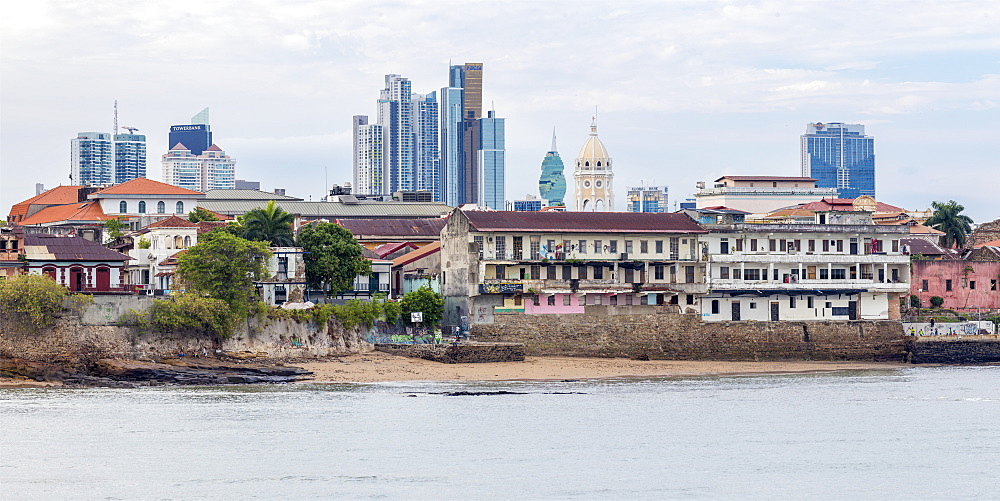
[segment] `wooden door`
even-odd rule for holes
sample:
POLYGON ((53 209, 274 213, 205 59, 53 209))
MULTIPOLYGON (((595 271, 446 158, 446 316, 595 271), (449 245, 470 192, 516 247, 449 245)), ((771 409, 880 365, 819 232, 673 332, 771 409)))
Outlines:
POLYGON ((733 301, 731 304, 731 321, 741 321, 741 316, 740 301, 733 301))
POLYGON ((770 302, 770 321, 779 321, 779 302, 770 302))
POLYGON ((848 314, 850 320, 858 320, 858 301, 849 301, 848 306, 848 314))
POLYGON ((96 270, 95 285, 95 289, 98 291, 111 291, 110 268, 99 268, 96 270))

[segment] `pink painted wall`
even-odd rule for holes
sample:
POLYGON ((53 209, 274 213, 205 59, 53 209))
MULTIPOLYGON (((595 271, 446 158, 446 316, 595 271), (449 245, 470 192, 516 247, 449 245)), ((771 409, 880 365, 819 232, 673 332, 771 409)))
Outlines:
POLYGON ((930 261, 918 260, 912 262, 911 294, 920 297, 922 307, 930 307, 930 296, 941 296, 945 301, 942 307, 959 310, 994 309, 1000 309, 1000 262, 954 261, 930 261), (952 291, 946 291, 946 282, 949 278, 952 282, 952 291), (927 289, 920 291, 926 279, 927 289), (975 289, 970 288, 973 281, 975 282, 975 289), (972 269, 966 272, 967 267, 972 269))
POLYGON ((584 306, 577 295, 571 294, 554 294, 555 298, 555 305, 548 305, 548 295, 543 294, 539 296, 539 306, 534 306, 533 301, 527 298, 524 302, 525 314, 580 314, 584 313, 584 306), (563 304, 565 296, 569 295, 571 304, 567 306, 563 304))

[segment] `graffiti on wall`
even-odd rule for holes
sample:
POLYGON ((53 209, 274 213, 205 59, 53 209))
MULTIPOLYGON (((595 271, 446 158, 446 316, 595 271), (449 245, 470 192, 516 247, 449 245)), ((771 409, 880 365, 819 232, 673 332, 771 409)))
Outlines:
POLYGON ((443 342, 440 331, 430 331, 424 327, 408 327, 398 324, 389 324, 384 321, 376 321, 369 330, 366 336, 366 341, 373 344, 433 344, 443 342))
POLYGON ((968 322, 946 323, 903 323, 904 331, 906 335, 917 336, 947 336, 970 335, 992 335, 996 333, 996 327, 991 321, 981 321, 979 322, 972 321, 968 322))

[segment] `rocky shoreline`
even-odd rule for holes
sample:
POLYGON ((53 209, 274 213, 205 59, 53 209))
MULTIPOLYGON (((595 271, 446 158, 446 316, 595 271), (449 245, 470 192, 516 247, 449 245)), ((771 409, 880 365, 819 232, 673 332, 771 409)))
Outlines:
POLYGON ((172 357, 150 360, 98 359, 84 365, 69 365, 12 358, 0 359, 0 382, 13 387, 61 385, 75 387, 103 387, 124 388, 144 386, 175 385, 216 385, 237 384, 288 383, 310 379, 313 373, 300 367, 290 366, 249 352, 227 353, 216 356, 194 357, 172 357))

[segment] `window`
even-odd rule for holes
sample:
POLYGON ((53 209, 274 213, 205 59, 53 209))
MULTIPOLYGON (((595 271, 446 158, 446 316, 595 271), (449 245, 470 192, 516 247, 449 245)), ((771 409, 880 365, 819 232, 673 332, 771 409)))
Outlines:
POLYGON ((673 236, 670 240, 670 259, 675 260, 679 259, 679 238, 673 236))
POLYGON ((579 240, 578 245, 578 250, 580 254, 586 254, 587 252, 587 241, 585 240, 579 240))
POLYGON ((512 237, 512 241, 513 259, 523 259, 523 237, 519 236, 512 237))
POLYGON ((579 266, 581 267, 577 268, 578 272, 578 278, 581 279, 587 279, 587 267, 585 266, 579 266))
MULTIPOLYGON (((191 237, 189 236, 185 236, 184 239, 184 248, 187 248, 191 246, 191 237)), ((286 259, 287 261, 287 258, 283 258, 286 259)))
POLYGON ((719 300, 712 300, 711 307, 711 313, 714 314, 719 314, 720 312, 720 304, 719 300))
POLYGON ((976 289, 976 281, 970 281, 969 284, 969 289, 972 290, 976 289))
POLYGON ((750 302, 749 305, 749 309, 756 309, 757 306, 755 302, 750 302))
POLYGON ((830 248, 830 244, 829 240, 823 240, 822 243, 822 251, 825 252, 829 252, 830 248))
POLYGON ((564 294, 563 297, 563 305, 566 306, 570 306, 571 304, 571 295, 569 294, 564 294))
POLYGON ((505 236, 495 236, 495 259, 506 259, 506 240, 505 236))
POLYGON ((825 302, 825 308, 832 308, 832 303, 830 302, 825 302))
POLYGON ((739 238, 735 240, 735 251, 738 252, 742 252, 743 250, 743 238, 739 238))
POLYGON ((695 266, 685 266, 685 283, 695 283, 695 266))
POLYGON ((821 268, 819 271, 819 279, 822 280, 828 280, 829 278, 829 270, 825 268, 821 268))
POLYGON ((648 252, 648 241, 644 240, 640 240, 640 253, 643 254, 647 254, 648 252))
MULTIPOLYGON (((772 280, 774 281, 778 281, 779 279, 779 269, 774 267, 773 271, 773 275, 772 280)), ((766 277, 767 270, 762 270, 762 275, 766 277)))
POLYGON ((997 279, 992 279, 991 282, 990 290, 992 291, 996 291, 997 289, 998 282, 997 279))
POLYGON ((745 280, 752 280, 757 281, 755 280, 760 280, 760 269, 745 269, 745 280))
POLYGON ((793 295, 792 297, 789 297, 789 308, 795 308, 796 306, 796 299, 793 295))
POLYGON ((836 243, 836 251, 840 253, 844 252, 844 244, 843 240, 837 240, 836 243))
POLYGON ((924 279, 926 280, 922 280, 921 290, 924 291, 928 291, 929 289, 929 284, 928 280, 924 279))
POLYGON ((539 306, 540 304, 539 296, 537 295, 536 295, 532 297, 532 300, 533 306, 539 306))
POLYGON ((484 237, 480 235, 473 237, 474 244, 478 250, 478 257, 481 261, 483 259, 484 237))
POLYGON ((616 254, 617 252, 617 240, 612 240, 610 241, 609 242, 609 250, 611 254, 616 254))
POLYGON ((742 278, 742 270, 739 268, 733 268, 732 273, 733 279, 737 280, 741 280, 742 278))
POLYGON ((895 253, 899 252, 899 240, 892 240, 891 247, 892 252, 895 253))
POLYGON ((689 294, 687 295, 686 296, 686 304, 689 305, 693 305, 695 296, 690 294, 689 294))
MULTIPOLYGON (((779 243, 779 250, 782 252, 786 252, 786 242, 783 238, 779 243)), ((791 250, 792 249, 787 249, 787 250, 791 250)))
POLYGON ((725 255, 729 254, 729 245, 728 238, 722 238, 720 242, 720 254, 725 255))
POLYGON ((730 275, 730 268, 728 267, 721 267, 720 270, 720 279, 729 279, 730 275))
POLYGON ((594 253, 597 254, 601 254, 602 252, 602 241, 600 240, 595 240, 594 243, 594 253))
POLYGON ((659 240, 655 241, 655 253, 658 254, 662 254, 663 252, 663 242, 662 240, 659 240))
POLYGON ((547 266, 546 269, 546 279, 553 280, 551 279, 556 279, 557 272, 557 268, 554 266, 547 266))
POLYGON ((541 278, 540 273, 540 266, 536 265, 532 265, 530 268, 531 278, 533 280, 538 280, 541 278))
POLYGON ((145 201, 140 201, 138 204, 138 213, 141 214, 145 214, 146 212, 146 205, 145 201))
POLYGON ((503 265, 497 265, 494 267, 495 271, 495 278, 500 279, 504 279, 506 278, 505 273, 505 266, 503 265))
POLYGON ((547 254, 552 255, 556 254, 556 241, 554 240, 547 240, 546 250, 547 248, 547 254))
POLYGON ((165 204, 162 200, 157 203, 157 213, 162 214, 166 213, 165 212, 165 204))
POLYGON ((952 281, 953 280, 950 279, 946 280, 946 291, 952 291, 952 281))
POLYGON ((807 245, 807 252, 815 252, 815 240, 808 240, 807 245))
POLYGON ((654 279, 657 280, 663 280, 664 278, 664 266, 662 265, 658 265, 654 266, 654 279))
POLYGON ((594 269, 593 279, 603 279, 603 266, 595 266, 594 269))
MULTIPOLYGON (((849 247, 849 254, 854 255, 858 254, 858 238, 850 238, 849 247)), ((841 250, 839 245, 838 247, 838 251, 841 250)), ((838 241, 839 243, 843 241, 838 241)))
POLYGON ((807 308, 813 308, 814 306, 814 297, 812 296, 807 296, 807 308))
POLYGON ((554 295, 551 295, 547 296, 547 305, 552 306, 556 305, 555 304, 555 297, 554 295))
POLYGON ((175 213, 178 214, 183 214, 184 212, 184 206, 183 202, 179 201, 176 204, 175 209, 175 213))
POLYGON ((624 243, 624 252, 630 254, 633 252, 633 244, 632 240, 625 240, 624 243))
POLYGON ((535 235, 531 235, 529 238, 529 243, 530 259, 540 259, 540 236, 535 235))
POLYGON ((567 280, 573 279, 572 278, 572 267, 570 266, 562 266, 562 279, 567 280))
POLYGON ((836 280, 846 280, 846 270, 842 268, 836 268, 831 270, 831 279, 836 280))
POLYGON ((750 239, 750 251, 753 252, 757 251, 757 239, 750 239))
POLYGON ((774 239, 769 239, 769 251, 773 252, 776 251, 777 243, 778 242, 774 239))
POLYGON ((119 205, 119 213, 127 213, 127 202, 125 201, 121 201, 119 205))

